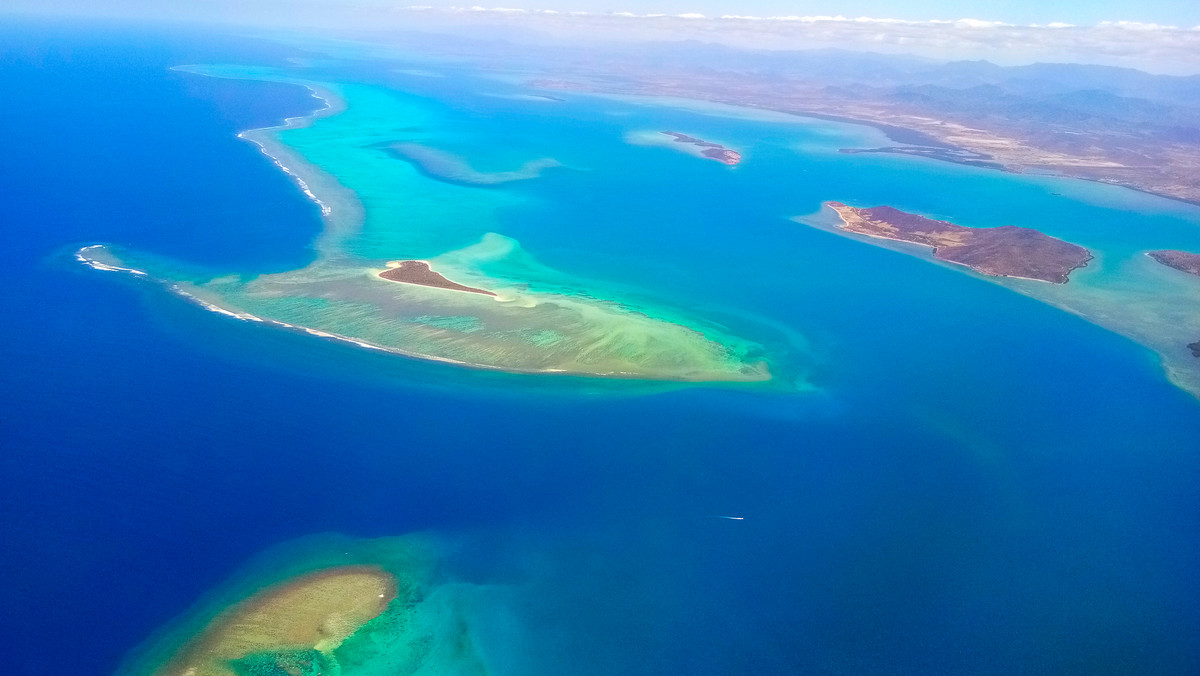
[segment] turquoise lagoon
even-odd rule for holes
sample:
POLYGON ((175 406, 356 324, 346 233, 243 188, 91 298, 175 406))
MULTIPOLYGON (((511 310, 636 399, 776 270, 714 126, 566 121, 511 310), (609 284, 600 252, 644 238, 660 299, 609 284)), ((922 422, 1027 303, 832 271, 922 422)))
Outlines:
MULTIPOLYGON (((242 136, 256 144, 321 207, 326 229, 314 244, 316 261, 299 271, 247 277, 236 273, 197 272, 181 279, 179 265, 96 245, 81 252, 80 259, 97 266, 133 271, 169 282, 173 289, 209 308, 242 319, 267 322, 376 349, 460 365, 522 373, 563 374, 688 381, 762 381, 771 378, 762 346, 726 334, 719 326, 680 319, 680 312, 603 297, 604 287, 574 279, 539 263, 513 239, 495 232, 497 211, 521 203, 521 196, 480 189, 539 177, 544 170, 564 168, 554 159, 521 157, 522 144, 511 137, 470 139, 474 143, 507 145, 498 158, 516 163, 507 171, 480 171, 431 143, 462 144, 469 129, 446 128, 430 105, 377 86, 298 81, 314 90, 325 104, 312 118, 292 118, 282 128, 250 131, 242 136), (390 259, 428 259, 436 270, 454 280, 489 290, 492 296, 389 282, 378 277, 390 259)), ((279 72, 234 68, 194 68, 189 71, 207 76, 290 81, 279 72)))
MULTIPOLYGON (((812 369, 804 338, 791 326, 770 346, 730 333, 730 328, 683 310, 708 302, 710 288, 672 302, 652 298, 660 280, 593 267, 566 271, 542 263, 505 230, 502 214, 576 204, 569 191, 628 189, 601 174, 619 167, 626 184, 647 164, 633 145, 667 148, 635 113, 658 107, 744 123, 742 133, 771 129, 780 136, 750 140, 748 164, 719 177, 720 166, 690 167, 716 184, 723 206, 762 209, 774 191, 758 172, 768 171, 802 180, 791 197, 797 212, 825 198, 864 207, 883 204, 976 227, 1017 224, 1086 246, 1095 258, 1065 286, 979 276, 1078 315, 1154 349, 1174 383, 1200 395, 1200 363, 1185 346, 1200 339, 1200 283, 1143 255, 1156 247, 1200 250, 1195 208, 1133 191, 1063 179, 1018 176, 918 159, 882 156, 847 158, 834 154, 842 147, 866 147, 884 142, 876 130, 695 101, 617 97, 540 98, 535 94, 477 92, 469 107, 383 84, 320 80, 320 73, 231 66, 179 67, 198 76, 296 83, 308 87, 323 104, 312 116, 289 119, 282 127, 244 132, 321 207, 326 229, 314 243, 315 261, 299 271, 266 275, 194 269, 149 255, 91 246, 81 257, 111 267, 147 272, 213 310, 411 356, 512 372, 612 376, 657 380, 750 382, 770 379, 772 358, 789 387, 809 388, 803 375, 812 369), (390 259, 427 258, 449 278, 498 292, 495 298, 384 282, 375 277, 390 259), (500 128, 480 112, 524 106, 519 120, 507 115, 500 128), (871 175, 868 185, 847 175, 836 187, 829 179, 846 171, 871 175), (581 150, 581 138, 609 147, 581 150), (506 191, 495 189, 524 181, 535 184, 506 191), (932 193, 917 184, 936 180, 932 193)), ((677 185, 663 186, 662 202, 680 207, 672 214, 614 212, 610 218, 688 237, 681 219, 695 216, 695 185, 684 174, 677 185)), ((728 265, 710 253, 695 262, 731 276, 773 277, 770 264, 728 265)), ((793 220, 839 234, 836 216, 818 210, 793 220)), ((604 222, 599 233, 617 231, 608 243, 583 246, 601 256, 620 249, 621 226, 604 222)), ((851 236, 859 241, 934 260, 922 247, 851 236)), ((541 228, 575 235, 574 217, 541 228)), ((398 70, 413 81, 427 80, 429 71, 398 70)), ((738 312, 743 303, 727 301, 718 313, 738 312)), ((718 213, 733 234, 739 219, 718 213)), ((656 268, 654 252, 644 252, 647 268, 656 268)))

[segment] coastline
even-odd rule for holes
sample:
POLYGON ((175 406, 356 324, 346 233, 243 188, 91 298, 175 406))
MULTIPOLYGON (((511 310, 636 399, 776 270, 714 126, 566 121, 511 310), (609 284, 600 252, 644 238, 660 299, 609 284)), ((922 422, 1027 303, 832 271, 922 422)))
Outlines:
POLYGON ((1191 199, 1168 194, 1130 183, 1070 174, 1053 170, 1038 170, 1033 167, 1016 167, 998 160, 992 155, 968 149, 917 130, 865 119, 806 112, 796 113, 774 109, 778 112, 838 122, 873 127, 891 139, 913 149, 929 148, 932 152, 927 153, 898 151, 888 148, 849 148, 841 150, 847 154, 885 154, 910 156, 1017 175, 1041 176, 1084 181, 1096 184, 1133 190, 1144 194, 1193 206, 1200 207, 1200 198, 1191 199), (958 154, 978 156, 974 157, 959 157, 958 154))
MULTIPOLYGON (((912 156, 976 168, 993 170, 1016 175, 1040 176, 1085 181, 1089 183, 1133 190, 1148 195, 1200 208, 1200 198, 1192 199, 1156 191, 1150 188, 1118 180, 1110 180, 1066 173, 1060 170, 1040 170, 1032 166, 1016 166, 997 160, 994 155, 969 149, 919 130, 864 118, 804 110, 791 110, 743 101, 733 101, 699 95, 638 93, 577 88, 573 89, 550 87, 545 80, 525 83, 532 88, 611 98, 618 100, 632 100, 653 103, 657 98, 663 106, 669 100, 741 109, 749 113, 767 113, 801 119, 805 118, 850 125, 869 127, 902 146, 918 150, 925 148, 932 152, 899 152, 879 147, 845 148, 840 150, 849 154, 883 154, 912 156), (983 160, 983 155, 992 159, 983 160)), ((701 112, 695 107, 683 108, 717 116, 736 117, 731 110, 723 113, 716 109, 701 112)), ((761 116, 747 115, 748 119, 772 120, 761 116)))
MULTIPOLYGON (((1094 258, 1094 253, 1085 249, 1087 257, 1079 264, 1064 272, 1062 282, 1055 282, 1050 280, 1003 273, 994 274, 986 272, 971 264, 942 257, 938 255, 945 247, 941 245, 932 245, 876 232, 867 232, 851 229, 853 224, 848 220, 842 209, 855 209, 844 204, 826 201, 823 206, 828 207, 837 213, 842 222, 838 229, 844 232, 873 238, 900 242, 917 246, 927 250, 931 249, 934 260, 965 267, 984 277, 996 277, 1012 279, 1017 279, 1046 284, 1066 284, 1069 280, 1069 274, 1074 271, 1086 267, 1094 258)), ((968 226, 956 226, 964 229, 968 226)))

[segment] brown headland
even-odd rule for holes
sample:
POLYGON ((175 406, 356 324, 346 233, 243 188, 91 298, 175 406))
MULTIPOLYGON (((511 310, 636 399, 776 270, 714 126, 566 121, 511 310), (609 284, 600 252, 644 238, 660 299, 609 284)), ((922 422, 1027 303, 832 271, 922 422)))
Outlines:
POLYGON ((1196 276, 1200 276, 1200 254, 1176 250, 1159 250, 1148 252, 1148 256, 1160 263, 1176 269, 1196 276))
POLYGON ((1088 249, 1046 235, 1036 230, 1015 226, 976 228, 962 226, 901 211, 889 206, 881 206, 867 209, 851 207, 839 202, 826 202, 827 206, 837 211, 843 222, 841 229, 859 234, 926 245, 933 248, 935 258, 964 265, 986 275, 1020 278, 1062 284, 1067 282, 1070 272, 1085 265, 1092 257, 1088 249))
POLYGON ((390 263, 388 269, 382 272, 378 276, 389 281, 439 288, 450 290, 496 296, 493 292, 478 288, 466 286, 452 281, 432 270, 428 262, 417 260, 403 260, 390 263))
POLYGON ((663 134, 673 137, 676 142, 697 146, 702 149, 701 156, 718 161, 730 166, 735 166, 740 163, 742 157, 740 153, 717 143, 703 140, 686 134, 670 131, 664 131, 663 134))

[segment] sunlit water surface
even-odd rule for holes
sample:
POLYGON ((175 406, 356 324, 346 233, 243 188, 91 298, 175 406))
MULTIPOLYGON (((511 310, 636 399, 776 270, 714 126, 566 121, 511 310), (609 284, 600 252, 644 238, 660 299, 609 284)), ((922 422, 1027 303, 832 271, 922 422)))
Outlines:
POLYGON ((217 314, 134 277, 87 269, 71 257, 80 246, 101 242, 210 269, 280 273, 319 261, 331 236, 316 204, 239 132, 310 112, 318 103, 296 85, 205 77, 166 69, 190 62, 283 67, 286 50, 198 39, 117 51, 101 39, 64 34, 7 70, 4 193, 10 245, 0 250, 9 328, 1 334, 5 543, 3 610, 24 629, 10 656, 25 674, 103 673, 261 553, 292 539, 329 532, 364 538, 423 532, 439 545, 442 585, 452 585, 483 660, 495 673, 1190 673, 1200 668, 1199 405, 1167 380, 1154 352, 1130 340, 995 282, 789 220, 817 212, 823 200, 890 205, 970 225, 1022 224, 1103 251, 1095 282, 1154 248, 1200 248, 1200 213, 1195 208, 1104 186, 1016 176, 907 158, 837 154, 837 148, 877 140, 877 131, 822 122, 741 119, 663 105, 577 96, 545 102, 504 81, 430 63, 322 66, 300 78, 384 90, 414 113, 396 121, 396 136, 463 158, 475 172, 511 171, 541 157, 562 163, 534 178, 483 187, 448 183, 374 149, 408 178, 393 197, 422 227, 404 230, 369 223, 338 246, 361 258, 431 257, 472 245, 484 231, 512 238, 541 265, 605 298, 631 299, 713 324, 766 348, 791 387, 685 387, 638 382, 508 375, 414 360, 217 314), (628 132, 670 129, 717 141, 745 155, 736 169, 667 148, 626 144, 628 132))

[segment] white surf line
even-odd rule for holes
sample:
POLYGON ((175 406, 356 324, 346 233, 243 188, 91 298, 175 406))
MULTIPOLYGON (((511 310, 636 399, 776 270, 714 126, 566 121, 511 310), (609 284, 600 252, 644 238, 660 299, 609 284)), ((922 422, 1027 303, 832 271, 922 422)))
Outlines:
POLYGON ((83 248, 76 252, 75 257, 77 260, 88 266, 98 270, 107 271, 124 272, 143 277, 148 277, 147 272, 132 268, 115 266, 102 263, 85 255, 85 251, 102 247, 102 245, 92 245, 83 248))
POLYGON ((264 143, 249 134, 267 131, 267 129, 257 129, 241 132, 237 136, 238 138, 254 144, 258 147, 261 153, 268 158, 284 173, 293 179, 303 193, 319 207, 322 216, 328 217, 333 213, 330 206, 319 198, 311 189, 309 183, 302 178, 300 174, 286 165, 276 156, 269 151, 264 143))
POLYGON ((328 218, 332 213, 331 205, 319 198, 299 171, 287 166, 279 156, 272 152, 267 142, 274 141, 287 148, 281 140, 268 138, 270 133, 310 127, 320 119, 338 114, 349 106, 336 93, 316 83, 312 83, 286 77, 271 78, 241 77, 207 73, 192 66, 173 66, 170 70, 187 73, 202 77, 234 79, 255 82, 272 82, 290 84, 304 87, 310 95, 321 103, 321 107, 309 113, 285 118, 281 124, 244 130, 237 133, 235 137, 253 144, 286 175, 293 179, 303 193, 318 206, 323 217, 328 218))
MULTIPOLYGON (((323 216, 328 217, 332 212, 332 208, 315 194, 299 172, 285 165, 280 157, 270 151, 266 143, 256 137, 273 132, 291 130, 310 127, 319 119, 335 115, 345 110, 347 104, 339 99, 335 107, 334 102, 335 95, 315 85, 292 80, 281 80, 284 82, 301 86, 308 90, 311 96, 321 102, 322 106, 309 114, 289 117, 280 125, 244 130, 236 134, 237 138, 252 143, 281 170, 295 181, 304 194, 318 206, 323 216)), ((259 82, 278 81, 276 80, 250 80, 259 82)), ((273 139, 282 145, 286 146, 283 142, 273 139)))
POLYGON ((729 520, 744 520, 746 517, 733 516, 715 515, 714 518, 724 519, 729 520))

